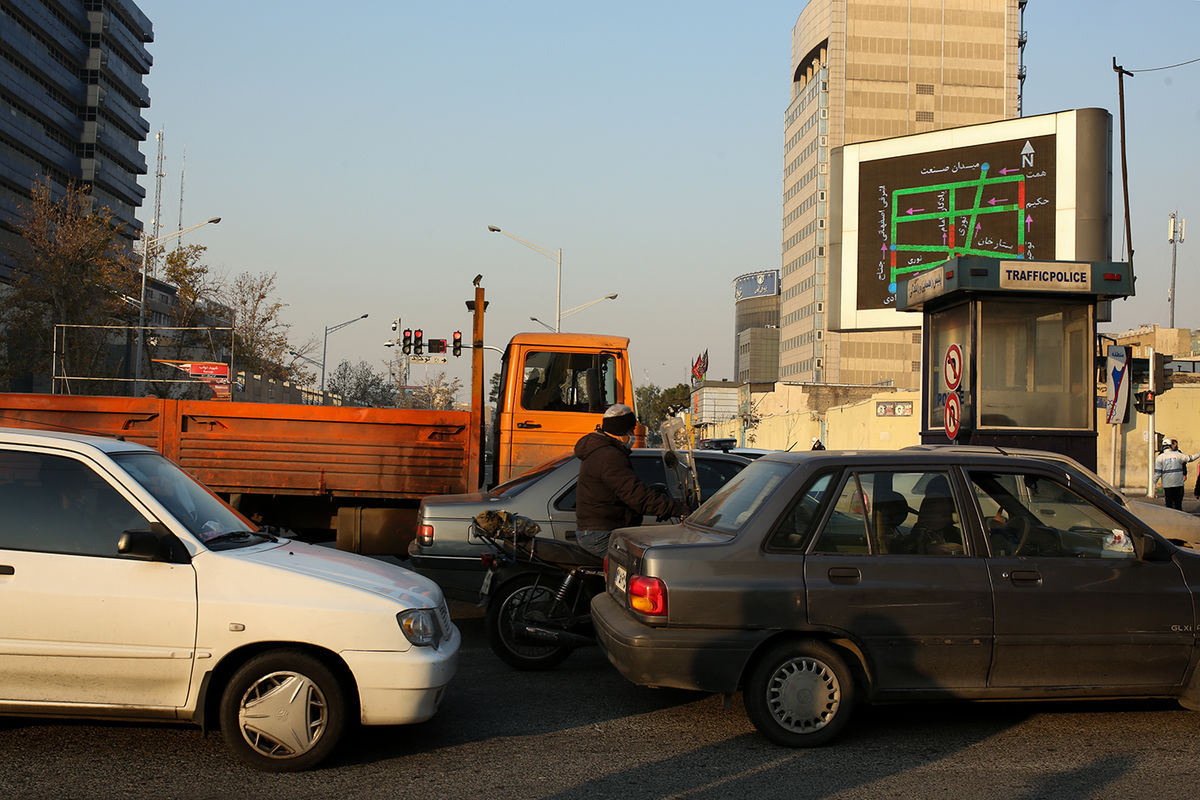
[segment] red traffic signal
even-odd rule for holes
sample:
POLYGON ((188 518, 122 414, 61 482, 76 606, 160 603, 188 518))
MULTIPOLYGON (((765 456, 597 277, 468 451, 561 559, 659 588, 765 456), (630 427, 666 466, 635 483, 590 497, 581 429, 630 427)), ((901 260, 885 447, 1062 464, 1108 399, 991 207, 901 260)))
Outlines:
POLYGON ((413 350, 416 355, 423 355, 423 333, 422 329, 415 329, 413 333, 413 350))
POLYGON ((411 353, 412 347, 412 329, 404 329, 402 337, 402 349, 403 353, 407 354, 411 353))
POLYGON ((455 331, 452 336, 452 354, 456 357, 461 356, 462 350, 462 331, 455 331))

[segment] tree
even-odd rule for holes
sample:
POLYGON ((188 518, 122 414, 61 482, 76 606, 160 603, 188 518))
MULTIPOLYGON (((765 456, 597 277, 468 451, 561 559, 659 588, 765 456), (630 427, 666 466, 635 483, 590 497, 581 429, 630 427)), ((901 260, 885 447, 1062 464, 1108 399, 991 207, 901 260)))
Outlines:
POLYGON ((171 368, 154 364, 152 359, 166 359, 178 361, 228 361, 231 341, 228 331, 213 331, 210 327, 231 327, 233 315, 217 301, 225 289, 221 281, 213 277, 203 261, 207 248, 201 245, 178 246, 165 256, 162 279, 176 288, 174 299, 168 309, 169 327, 180 329, 166 332, 157 338, 158 345, 145 348, 143 375, 158 376, 167 378, 149 383, 149 394, 162 397, 206 399, 211 392, 201 383, 177 383, 181 374, 171 368), (186 330, 204 327, 209 330, 186 330))
MULTIPOLYGON (((30 199, 15 227, 22 242, 11 252, 14 266, 12 285, 0 312, 0 341, 8 357, 3 362, 4 376, 13 388, 33 389, 34 380, 55 374, 51 352, 59 359, 56 374, 89 378, 118 376, 128 341, 106 328, 67 328, 55 344, 55 325, 126 325, 136 318, 140 288, 138 269, 128 240, 118 230, 113 212, 106 206, 96 210, 86 188, 71 184, 56 198, 49 180, 33 185, 30 199)), ((57 389, 66 393, 125 392, 118 382, 63 380, 57 389)))
POLYGON ((674 415, 678 410, 688 408, 690 404, 690 390, 686 384, 681 383, 665 390, 652 383, 634 389, 639 413, 639 421, 648 428, 648 441, 656 444, 661 441, 657 431, 664 420, 674 415))
POLYGON ((307 373, 287 354, 293 349, 288 342, 289 325, 282 321, 281 312, 288 306, 274 298, 276 274, 272 273, 253 274, 243 271, 224 290, 223 302, 233 313, 235 352, 235 368, 281 381, 300 381, 307 373))
POLYGON ((410 393, 413 408, 423 408, 435 410, 451 410, 456 396, 463 386, 459 378, 448 381, 445 372, 441 372, 428 379, 424 385, 420 385, 410 393))
POLYGON ((348 361, 341 361, 326 381, 326 392, 341 395, 343 405, 388 408, 396 407, 398 397, 396 387, 384 376, 374 371, 368 363, 360 360, 357 364, 352 364, 348 361))
POLYGON ((496 372, 491 376, 490 383, 490 387, 488 397, 488 402, 495 404, 499 401, 501 390, 500 382, 501 380, 501 372, 496 372))

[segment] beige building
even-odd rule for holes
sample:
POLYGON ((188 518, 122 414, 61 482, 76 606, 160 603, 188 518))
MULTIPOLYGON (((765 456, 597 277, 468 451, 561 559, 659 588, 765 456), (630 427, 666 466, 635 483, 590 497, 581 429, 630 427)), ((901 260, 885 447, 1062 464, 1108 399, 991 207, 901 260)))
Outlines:
POLYGON ((920 318, 915 314, 911 328, 838 333, 828 327, 826 305, 833 276, 827 254, 831 150, 842 145, 1015 117, 1019 107, 1020 13, 1025 0, 810 0, 799 16, 792 35, 792 93, 785 120, 779 367, 779 381, 882 384, 913 390, 920 387, 920 318))

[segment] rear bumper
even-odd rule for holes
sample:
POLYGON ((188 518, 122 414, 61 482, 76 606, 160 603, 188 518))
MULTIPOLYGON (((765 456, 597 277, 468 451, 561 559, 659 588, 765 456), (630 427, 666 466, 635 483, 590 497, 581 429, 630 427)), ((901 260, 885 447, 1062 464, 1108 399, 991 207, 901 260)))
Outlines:
POLYGON ((606 592, 593 598, 591 610, 597 637, 610 661, 623 676, 639 685, 676 688, 729 694, 738 689, 745 666, 756 648, 769 634, 763 631, 736 631, 689 628, 658 628, 643 624, 625 610, 606 592))
POLYGON ((409 550, 409 561, 405 566, 437 583, 447 598, 475 602, 479 600, 481 586, 487 571, 478 554, 458 556, 441 556, 422 554, 414 543, 409 550))

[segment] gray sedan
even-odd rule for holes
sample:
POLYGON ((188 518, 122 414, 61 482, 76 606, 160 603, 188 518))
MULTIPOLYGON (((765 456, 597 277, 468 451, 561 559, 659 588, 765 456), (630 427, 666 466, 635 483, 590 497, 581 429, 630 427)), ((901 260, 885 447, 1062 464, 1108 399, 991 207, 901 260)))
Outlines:
POLYGON ((1200 555, 1169 543, 1144 520, 1140 503, 1123 504, 1068 459, 1004 452, 930 448, 890 452, 848 451, 767 455, 755 461, 685 520, 649 536, 635 528, 615 531, 609 545, 605 593, 592 598, 592 616, 600 642, 619 671, 638 685, 732 693, 742 688, 749 718, 771 741, 790 746, 824 745, 844 729, 855 701, 988 700, 1138 697, 1173 697, 1189 709, 1200 709, 1197 628, 1200 599, 1200 555))
MULTIPOLYGON (((410 568, 436 581, 448 597, 471 601, 478 600, 480 586, 486 571, 480 559, 488 545, 471 534, 471 522, 478 513, 487 510, 504 510, 530 518, 542 526, 540 535, 566 541, 575 541, 575 490, 580 462, 573 454, 564 454, 486 492, 427 497, 422 500, 418 515, 417 537, 409 546, 410 568)), ((706 499, 750 463, 748 458, 718 451, 693 451, 696 473, 702 501, 706 499)), ((667 485, 675 495, 673 472, 669 478, 660 449, 636 448, 631 453, 634 470, 644 483, 667 485)), ((647 517, 642 524, 655 524, 654 517, 647 517)))

